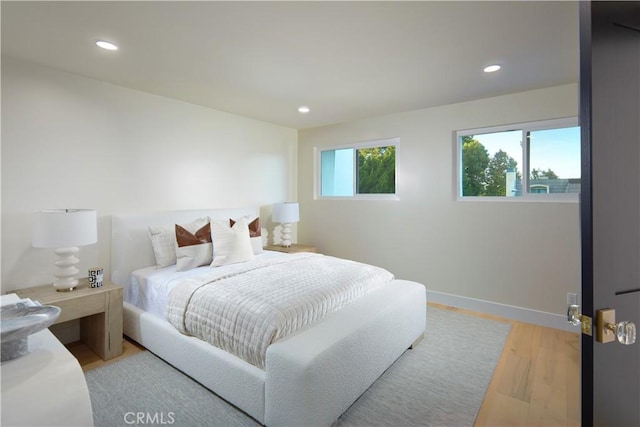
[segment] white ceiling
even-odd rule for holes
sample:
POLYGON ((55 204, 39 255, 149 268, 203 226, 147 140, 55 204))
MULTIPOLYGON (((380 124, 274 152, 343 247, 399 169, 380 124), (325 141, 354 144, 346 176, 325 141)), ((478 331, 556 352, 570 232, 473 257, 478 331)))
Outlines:
POLYGON ((8 55, 131 88, 298 129, 569 83, 578 81, 578 13, 577 2, 486 2, 482 1, 462 2, 173 2, 2 2, 2 55, 8 55), (112 41, 121 47, 114 53, 94 46, 97 39, 112 41), (504 68, 495 74, 484 74, 481 68, 497 62, 504 68), (312 112, 303 116, 296 111, 299 105, 308 105, 312 112))

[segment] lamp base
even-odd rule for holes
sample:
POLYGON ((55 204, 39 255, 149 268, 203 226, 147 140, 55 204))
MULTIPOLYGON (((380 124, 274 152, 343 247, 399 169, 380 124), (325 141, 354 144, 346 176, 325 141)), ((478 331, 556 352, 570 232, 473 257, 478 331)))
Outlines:
POLYGON ((280 246, 285 247, 290 247, 291 245, 291 228, 292 224, 290 223, 284 223, 282 224, 281 235, 281 241, 280 246))
POLYGON ((57 268, 54 274, 56 279, 53 283, 53 287, 59 292, 68 292, 74 290, 78 284, 78 280, 76 277, 79 272, 79 270, 75 267, 79 260, 75 255, 79 252, 79 247, 71 247, 67 248, 59 248, 53 251, 58 256, 58 260, 54 263, 57 268))

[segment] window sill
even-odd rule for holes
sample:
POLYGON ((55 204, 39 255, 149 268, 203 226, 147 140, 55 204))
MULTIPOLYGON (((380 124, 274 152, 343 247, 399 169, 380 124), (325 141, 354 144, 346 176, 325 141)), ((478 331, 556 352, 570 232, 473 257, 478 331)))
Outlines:
POLYGON ((522 202, 525 203, 580 203, 580 198, 578 194, 573 194, 569 195, 565 194, 557 194, 555 195, 539 195, 541 196, 532 195, 513 197, 487 196, 475 196, 457 197, 457 201, 462 202, 478 202, 482 203, 489 202, 514 203, 522 202))
POLYGON ((397 194, 372 194, 368 195, 346 196, 317 196, 313 198, 316 200, 332 200, 330 201, 339 200, 362 201, 399 201, 400 199, 397 194))

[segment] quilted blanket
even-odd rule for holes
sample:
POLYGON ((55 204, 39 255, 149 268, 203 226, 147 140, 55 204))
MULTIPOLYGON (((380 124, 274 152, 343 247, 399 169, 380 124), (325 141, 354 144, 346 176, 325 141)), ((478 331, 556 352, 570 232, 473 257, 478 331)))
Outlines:
POLYGON ((280 258, 264 260, 255 260, 235 265, 231 272, 219 273, 214 269, 205 274, 187 279, 173 288, 169 295, 167 309, 167 317, 170 323, 182 333, 195 336, 239 357, 260 368, 264 368, 267 346, 300 329, 310 325, 361 296, 383 285, 393 279, 393 275, 385 269, 357 262, 312 253, 299 253, 280 258))

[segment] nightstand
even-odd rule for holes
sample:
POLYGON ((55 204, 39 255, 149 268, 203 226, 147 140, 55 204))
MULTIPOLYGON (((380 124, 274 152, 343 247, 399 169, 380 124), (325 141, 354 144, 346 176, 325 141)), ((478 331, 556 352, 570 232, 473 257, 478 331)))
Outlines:
POLYGON ((285 247, 277 245, 269 245, 264 247, 265 250, 276 251, 286 253, 309 252, 317 253, 317 248, 314 246, 305 245, 297 244, 293 244, 289 247, 285 247))
POLYGON ((83 278, 73 292, 57 292, 52 285, 47 285, 17 290, 14 292, 21 298, 29 298, 44 304, 58 306, 61 310, 60 316, 54 324, 76 319, 80 319, 80 340, 104 360, 109 360, 122 354, 123 326, 123 295, 121 287, 105 281, 100 288, 90 288, 87 279, 83 278))

